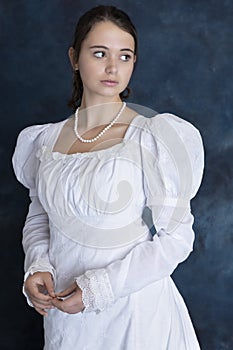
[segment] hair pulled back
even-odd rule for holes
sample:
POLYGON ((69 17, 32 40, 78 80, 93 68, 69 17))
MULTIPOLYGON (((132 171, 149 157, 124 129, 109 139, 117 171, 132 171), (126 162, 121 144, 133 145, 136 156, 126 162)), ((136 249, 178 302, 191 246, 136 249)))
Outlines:
MULTIPOLYGON (((82 44, 88 34, 91 30, 94 25, 100 22, 106 21, 110 21, 118 27, 132 35, 134 39, 135 47, 134 53, 137 55, 137 33, 135 28, 129 17, 126 13, 119 9, 113 6, 107 6, 101 5, 93 8, 88 11, 81 16, 76 26, 72 47, 74 47, 75 61, 78 61, 81 49, 82 44)), ((71 98, 68 103, 68 106, 72 108, 74 112, 80 104, 83 92, 83 86, 80 74, 78 70, 73 72, 73 89, 71 98)), ((123 99, 129 97, 130 92, 130 88, 128 86, 125 90, 120 93, 120 97, 123 99)))

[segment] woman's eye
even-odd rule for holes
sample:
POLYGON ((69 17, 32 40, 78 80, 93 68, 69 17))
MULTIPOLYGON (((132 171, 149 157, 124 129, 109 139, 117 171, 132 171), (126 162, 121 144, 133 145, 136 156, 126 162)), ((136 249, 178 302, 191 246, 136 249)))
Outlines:
POLYGON ((131 58, 131 56, 127 54, 123 55, 121 57, 122 62, 123 61, 129 61, 131 58))
POLYGON ((98 52, 94 52, 94 56, 98 58, 101 58, 105 56, 105 53, 102 51, 96 51, 98 52))

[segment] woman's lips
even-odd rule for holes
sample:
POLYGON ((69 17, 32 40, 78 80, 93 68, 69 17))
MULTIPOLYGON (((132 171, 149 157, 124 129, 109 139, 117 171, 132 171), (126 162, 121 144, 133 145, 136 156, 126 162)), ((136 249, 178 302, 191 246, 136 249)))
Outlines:
POLYGON ((101 80, 101 83, 106 86, 111 87, 113 87, 119 84, 118 83, 117 81, 109 80, 101 80))

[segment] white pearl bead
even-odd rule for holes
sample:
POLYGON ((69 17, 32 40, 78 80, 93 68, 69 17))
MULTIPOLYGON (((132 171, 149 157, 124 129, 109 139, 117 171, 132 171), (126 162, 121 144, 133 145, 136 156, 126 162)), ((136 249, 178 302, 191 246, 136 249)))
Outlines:
POLYGON ((116 116, 111 123, 104 128, 98 135, 91 139, 85 139, 80 136, 77 129, 78 123, 78 117, 79 109, 78 107, 75 113, 74 128, 74 132, 77 138, 82 142, 93 142, 97 140, 99 138, 110 128, 111 128, 114 123, 115 123, 122 113, 126 106, 126 104, 127 103, 123 102, 122 106, 119 112, 118 112, 116 116))

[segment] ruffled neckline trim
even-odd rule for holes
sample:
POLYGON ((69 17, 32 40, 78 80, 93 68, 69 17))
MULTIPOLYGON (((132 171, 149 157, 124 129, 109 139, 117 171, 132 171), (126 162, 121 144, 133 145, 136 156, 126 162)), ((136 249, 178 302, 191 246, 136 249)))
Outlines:
POLYGON ((65 160, 63 159, 82 158, 91 158, 96 157, 101 158, 106 155, 107 157, 111 153, 117 154, 124 148, 126 144, 130 143, 130 132, 132 131, 132 127, 137 125, 138 120, 141 120, 141 118, 146 118, 139 114, 134 117, 130 123, 122 140, 122 141, 109 147, 103 149, 85 152, 79 152, 70 154, 62 153, 57 151, 53 151, 53 146, 55 143, 54 141, 52 146, 43 145, 37 152, 35 156, 41 160, 50 159, 58 160, 60 159, 65 160))
POLYGON ((58 160, 62 159, 62 160, 66 159, 81 158, 89 158, 98 157, 102 158, 103 154, 104 155, 108 156, 110 152, 111 153, 114 152, 114 154, 118 154, 121 149, 124 148, 127 143, 128 143, 127 140, 123 140, 123 141, 112 146, 104 149, 94 151, 78 153, 68 154, 53 151, 52 148, 44 145, 37 151, 36 156, 40 161, 45 160, 51 159, 58 160))

